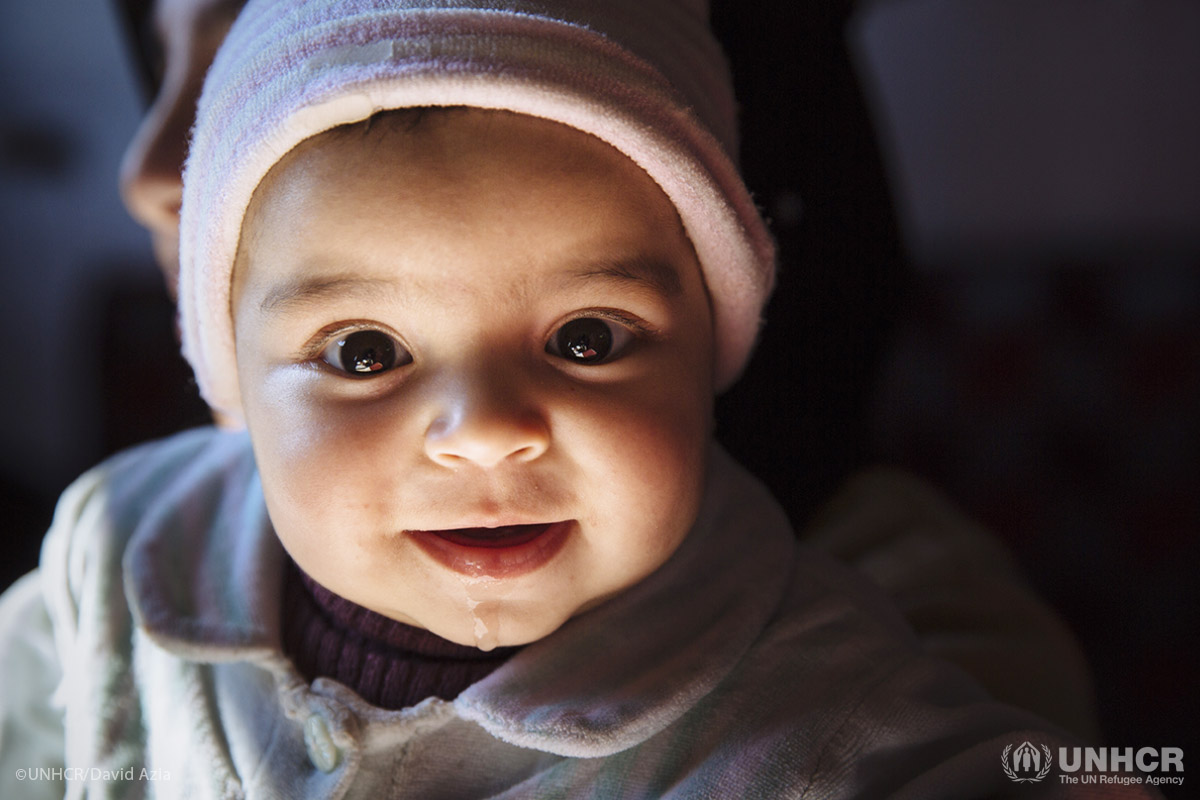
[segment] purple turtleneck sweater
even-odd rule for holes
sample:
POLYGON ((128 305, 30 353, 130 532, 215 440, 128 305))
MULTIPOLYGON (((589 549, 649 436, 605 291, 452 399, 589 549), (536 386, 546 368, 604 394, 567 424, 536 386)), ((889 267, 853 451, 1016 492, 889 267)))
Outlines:
POLYGON ((397 622, 343 598, 324 588, 288 559, 284 584, 284 650, 308 681, 320 677, 330 677, 351 688, 370 703, 389 710, 412 706, 432 695, 450 701, 463 690, 492 672, 520 648, 498 648, 489 652, 450 642, 422 629, 397 622))

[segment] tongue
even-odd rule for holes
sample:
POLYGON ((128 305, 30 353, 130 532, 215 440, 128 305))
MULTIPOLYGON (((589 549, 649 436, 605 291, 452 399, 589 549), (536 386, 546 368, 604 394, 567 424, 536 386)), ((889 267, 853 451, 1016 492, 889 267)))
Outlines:
POLYGON ((547 523, 540 524, 505 526, 493 528, 467 528, 431 531, 438 536, 459 546, 497 548, 520 546, 534 540, 551 526, 547 523))

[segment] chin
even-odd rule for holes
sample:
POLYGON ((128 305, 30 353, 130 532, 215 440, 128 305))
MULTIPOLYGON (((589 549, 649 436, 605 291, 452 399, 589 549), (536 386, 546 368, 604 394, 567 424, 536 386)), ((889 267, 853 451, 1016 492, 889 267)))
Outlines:
POLYGON ((564 612, 560 615, 548 615, 543 607, 531 615, 524 612, 520 607, 507 605, 502 599, 492 600, 468 601, 465 614, 457 615, 455 619, 438 620, 438 624, 427 626, 430 631, 447 640, 488 651, 498 647, 524 646, 541 640, 551 635, 576 614, 564 612))

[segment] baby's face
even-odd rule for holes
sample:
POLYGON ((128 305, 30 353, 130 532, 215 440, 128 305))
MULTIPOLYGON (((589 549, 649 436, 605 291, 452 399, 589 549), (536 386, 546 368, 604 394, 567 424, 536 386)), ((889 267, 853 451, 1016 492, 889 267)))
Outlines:
POLYGON ((384 117, 365 135, 357 128, 316 138, 289 154, 259 187, 244 225, 233 290, 237 353, 243 402, 272 522, 285 547, 300 566, 327 588, 370 609, 457 642, 487 647, 531 642, 649 575, 676 550, 694 521, 701 493, 713 393, 713 347, 710 311, 697 260, 670 201, 649 177, 617 150, 573 128, 511 113, 459 110, 428 113, 417 125, 384 117))

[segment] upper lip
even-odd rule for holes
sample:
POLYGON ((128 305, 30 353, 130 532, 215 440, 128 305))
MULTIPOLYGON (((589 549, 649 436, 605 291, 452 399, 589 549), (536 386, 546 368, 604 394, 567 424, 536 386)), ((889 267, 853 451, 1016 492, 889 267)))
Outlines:
POLYGON ((558 555, 576 528, 572 520, 548 523, 538 523, 524 529, 492 535, 452 529, 416 530, 408 531, 414 544, 427 555, 449 569, 471 577, 512 578, 538 569, 558 555))
POLYGON ((410 531, 419 531, 435 533, 439 531, 470 529, 494 529, 508 527, 536 525, 550 525, 559 522, 566 521, 566 518, 557 518, 547 517, 535 518, 522 516, 514 517, 486 516, 488 517, 474 517, 457 520, 450 524, 439 525, 430 527, 409 526, 404 529, 410 531))

